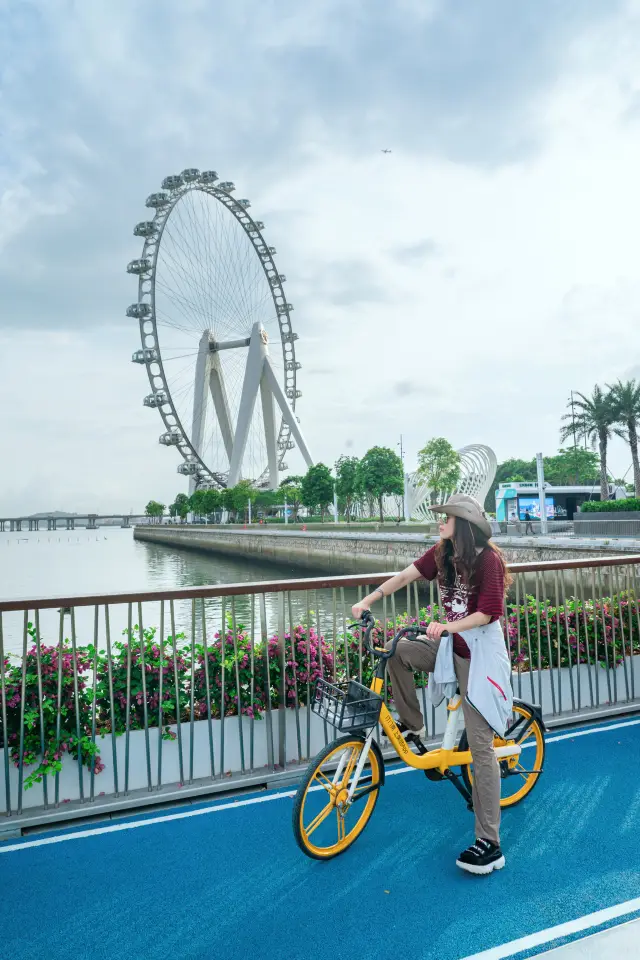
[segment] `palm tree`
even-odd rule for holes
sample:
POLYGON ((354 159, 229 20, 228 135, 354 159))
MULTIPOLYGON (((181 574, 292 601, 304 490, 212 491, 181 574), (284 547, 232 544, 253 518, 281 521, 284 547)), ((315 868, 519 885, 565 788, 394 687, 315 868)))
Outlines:
POLYGON ((598 446, 600 462, 600 490, 601 500, 607 500, 609 496, 607 464, 607 445, 613 435, 624 436, 624 431, 616 425, 616 412, 609 393, 604 393, 599 385, 595 385, 590 398, 579 392, 574 395, 573 403, 567 405, 576 408, 562 417, 567 422, 560 428, 561 439, 563 443, 575 434, 580 439, 587 439, 594 450, 598 446))
POLYGON ((632 456, 635 497, 640 496, 640 463, 638 457, 638 443, 637 424, 640 419, 640 383, 634 379, 624 382, 619 380, 612 386, 607 385, 614 410, 615 420, 625 429, 632 456))

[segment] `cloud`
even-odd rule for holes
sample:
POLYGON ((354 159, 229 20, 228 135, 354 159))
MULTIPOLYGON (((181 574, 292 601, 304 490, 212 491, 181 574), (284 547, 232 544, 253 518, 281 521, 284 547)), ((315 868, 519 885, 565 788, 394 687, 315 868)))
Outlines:
POLYGON ((335 306, 344 307, 377 302, 383 302, 389 299, 390 293, 381 282, 374 265, 364 260, 354 259, 327 261, 318 272, 302 277, 300 285, 304 294, 310 297, 317 297, 322 301, 335 306))
MULTIPOLYGON (((332 463, 344 449, 361 455, 374 442, 392 446, 402 432, 409 460, 431 435, 447 435, 456 447, 475 439, 490 443, 501 457, 556 447, 559 416, 571 388, 589 391, 596 380, 615 380, 628 366, 619 343, 632 344, 640 298, 636 277, 640 127, 634 119, 640 92, 638 3, 589 0, 519 4, 405 0, 372 5, 364 0, 277 4, 245 0, 218 8, 202 0, 118 1, 32 0, 0 10, 2 154, 0 158, 0 323, 3 408, 14 411, 4 426, 6 449, 14 450, 26 468, 0 477, 0 502, 31 510, 83 508, 85 494, 101 507, 121 509, 172 496, 182 485, 173 453, 158 446, 161 418, 140 406, 148 387, 144 371, 129 362, 140 336, 123 311, 136 297, 136 284, 124 269, 142 247, 131 231, 148 213, 143 203, 166 175, 191 165, 216 169, 250 199, 287 279, 301 368, 299 415, 315 457, 332 463), (448 347, 434 350, 434 337, 444 334, 448 347)), ((627 454, 621 446, 614 453, 625 466, 627 454)), ((298 453, 287 459, 298 470, 298 453)))
POLYGON ((440 248, 436 241, 431 238, 425 238, 425 239, 410 243, 401 244, 393 248, 389 252, 390 256, 397 262, 401 264, 406 263, 410 264, 417 263, 423 263, 430 258, 438 255, 440 248))
POLYGON ((415 382, 411 380, 403 380, 395 383, 394 388, 395 393, 399 396, 407 396, 416 392, 417 386, 415 382))

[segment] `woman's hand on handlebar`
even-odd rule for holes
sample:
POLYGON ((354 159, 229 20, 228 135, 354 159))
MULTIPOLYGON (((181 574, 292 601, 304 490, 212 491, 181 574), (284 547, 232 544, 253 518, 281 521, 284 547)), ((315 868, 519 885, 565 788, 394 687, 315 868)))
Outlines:
POLYGON ((362 601, 357 603, 352 606, 352 615, 357 619, 361 619, 364 613, 370 611, 370 606, 362 601))
POLYGON ((444 624, 433 621, 426 626, 426 634, 427 638, 435 640, 440 639, 443 633, 452 631, 447 623, 444 624))

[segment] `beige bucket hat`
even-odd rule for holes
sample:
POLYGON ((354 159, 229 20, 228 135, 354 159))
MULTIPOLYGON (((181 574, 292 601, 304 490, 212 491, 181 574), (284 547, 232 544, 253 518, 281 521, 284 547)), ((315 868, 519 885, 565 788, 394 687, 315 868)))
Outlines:
POLYGON ((446 503, 429 505, 429 509, 434 513, 441 513, 466 519, 480 529, 487 538, 492 537, 492 527, 480 503, 474 498, 465 494, 453 494, 446 503))

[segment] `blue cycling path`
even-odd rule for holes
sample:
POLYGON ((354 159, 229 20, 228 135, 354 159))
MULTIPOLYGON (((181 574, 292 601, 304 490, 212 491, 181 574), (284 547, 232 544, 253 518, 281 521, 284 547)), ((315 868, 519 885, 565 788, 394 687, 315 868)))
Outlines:
POLYGON ((309 860, 296 848, 291 829, 292 790, 266 792, 51 833, 39 834, 0 844, 1 957, 16 960, 43 956, 48 960, 144 958, 148 960, 321 960, 410 958, 414 960, 518 960, 545 955, 550 960, 623 955, 621 936, 640 925, 628 923, 640 916, 640 719, 623 720, 549 734, 544 776, 522 805, 504 812, 502 834, 508 866, 489 877, 471 877, 455 867, 456 854, 472 839, 473 819, 449 783, 431 783, 421 773, 392 767, 370 823, 353 847, 327 864, 309 860), (601 951, 576 953, 579 937, 583 947, 601 951))

